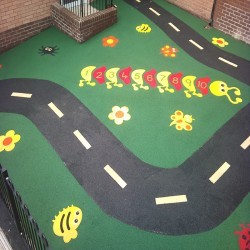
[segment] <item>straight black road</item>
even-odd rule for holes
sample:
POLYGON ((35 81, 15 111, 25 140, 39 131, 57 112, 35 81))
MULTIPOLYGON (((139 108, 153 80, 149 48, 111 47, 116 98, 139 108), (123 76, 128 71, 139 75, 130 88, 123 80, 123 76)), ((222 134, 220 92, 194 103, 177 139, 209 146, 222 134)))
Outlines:
POLYGON ((222 50, 214 45, 199 34, 190 27, 188 25, 154 2, 149 0, 125 0, 125 2, 129 4, 135 8, 156 24, 159 27, 177 44, 191 56, 200 62, 207 66, 215 69, 233 77, 238 80, 250 86, 250 76, 249 72, 250 68, 250 62, 247 60, 235 55, 222 50))
POLYGON ((64 88, 50 81, 33 79, 8 79, 0 81, 0 112, 6 112, 22 114, 31 120, 48 140, 76 179, 101 208, 108 214, 121 221, 144 230, 171 235, 178 235, 199 233, 213 228, 223 222, 238 206, 250 190, 250 115, 250 103, 239 112, 212 137, 205 145, 178 167, 171 169, 164 169, 150 165, 140 160, 118 141, 114 136, 77 98, 64 88))

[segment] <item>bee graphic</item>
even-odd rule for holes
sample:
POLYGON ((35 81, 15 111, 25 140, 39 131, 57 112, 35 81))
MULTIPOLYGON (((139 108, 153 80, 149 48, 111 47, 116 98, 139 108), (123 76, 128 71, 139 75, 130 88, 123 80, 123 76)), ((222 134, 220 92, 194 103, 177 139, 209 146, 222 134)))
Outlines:
POLYGON ((81 209, 72 205, 65 208, 57 215, 53 221, 53 230, 56 235, 59 236, 63 237, 64 242, 66 243, 70 242, 71 239, 73 239, 77 238, 78 234, 76 230, 80 224, 82 219, 82 213, 81 209))
POLYGON ((141 25, 136 27, 136 30, 141 33, 147 33, 151 32, 151 29, 149 25, 147 24, 141 24, 141 25))
POLYGON ((187 131, 191 131, 192 129, 192 125, 190 124, 194 119, 193 120, 192 115, 184 115, 182 111, 178 110, 176 110, 174 115, 171 115, 171 120, 173 120, 170 125, 170 126, 175 125, 176 129, 179 130, 183 130, 183 129, 187 131))

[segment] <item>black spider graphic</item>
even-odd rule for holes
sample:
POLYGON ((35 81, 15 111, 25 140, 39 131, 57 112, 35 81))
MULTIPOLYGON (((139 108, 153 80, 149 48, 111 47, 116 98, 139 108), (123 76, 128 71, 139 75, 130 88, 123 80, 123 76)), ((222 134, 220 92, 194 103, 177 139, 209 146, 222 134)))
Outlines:
POLYGON ((43 46, 40 48, 38 53, 43 56, 44 55, 51 55, 53 56, 57 53, 59 53, 56 51, 60 49, 56 46, 47 46, 45 47, 43 46))

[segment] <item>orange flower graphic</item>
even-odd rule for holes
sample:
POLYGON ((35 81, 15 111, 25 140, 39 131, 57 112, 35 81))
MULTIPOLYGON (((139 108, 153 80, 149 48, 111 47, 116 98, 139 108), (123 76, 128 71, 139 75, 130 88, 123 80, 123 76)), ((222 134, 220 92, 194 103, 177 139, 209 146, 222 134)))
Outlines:
POLYGON ((17 134, 16 135, 14 130, 10 130, 5 134, 7 135, 1 135, 0 138, 0 152, 4 151, 4 150, 8 152, 8 151, 12 151, 15 147, 15 143, 17 143, 20 139, 21 138, 20 135, 17 134))
POLYGON ((115 47, 116 45, 119 41, 120 40, 113 36, 109 36, 107 37, 102 39, 103 46, 106 47, 115 47))

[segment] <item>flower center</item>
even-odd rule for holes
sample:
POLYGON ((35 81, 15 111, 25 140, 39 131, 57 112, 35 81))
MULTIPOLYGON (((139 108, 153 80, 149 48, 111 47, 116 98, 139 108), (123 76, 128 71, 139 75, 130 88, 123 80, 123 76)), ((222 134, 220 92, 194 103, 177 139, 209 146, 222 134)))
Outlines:
POLYGON ((217 43, 222 44, 224 42, 221 40, 217 40, 217 43))
POLYGON ((8 137, 3 140, 3 145, 6 146, 10 145, 12 141, 12 138, 10 137, 8 137))
POLYGON ((122 118, 124 116, 124 112, 122 111, 117 111, 115 114, 116 117, 118 118, 122 118))
POLYGON ((107 42, 108 44, 112 44, 113 43, 113 39, 108 39, 107 42))

